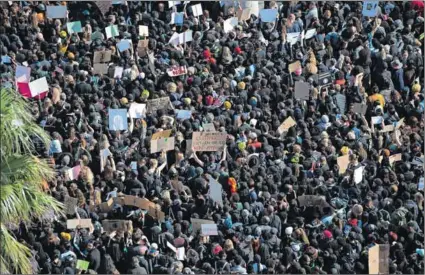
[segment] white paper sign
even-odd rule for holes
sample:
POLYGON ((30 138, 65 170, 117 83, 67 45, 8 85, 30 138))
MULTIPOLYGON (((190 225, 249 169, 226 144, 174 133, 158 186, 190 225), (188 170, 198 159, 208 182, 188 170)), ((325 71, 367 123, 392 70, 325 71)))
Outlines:
POLYGON ((31 94, 32 97, 34 97, 40 94, 48 91, 49 89, 46 77, 43 77, 29 83, 29 87, 31 94))
POLYGON ((202 224, 201 227, 201 231, 203 235, 208 236, 216 236, 218 235, 218 231, 217 224, 202 224))
POLYGON ((316 29, 309 29, 305 34, 304 39, 309 39, 313 37, 315 35, 316 35, 317 32, 316 29))
POLYGON ((146 113, 146 104, 142 104, 136 103, 133 102, 130 107, 129 110, 129 117, 132 118, 141 118, 145 117, 146 113))
POLYGON ((114 78, 121 78, 123 73, 123 67, 115 67, 114 76, 114 78))
POLYGON ((224 32, 227 33, 233 30, 236 25, 237 27, 238 23, 238 19, 237 17, 233 17, 224 21, 223 26, 224 32))
POLYGON ((166 243, 167 247, 171 249, 173 252, 177 253, 177 251, 176 247, 175 247, 170 243, 167 241, 166 243))
POLYGON ((197 17, 203 14, 202 4, 201 6, 201 4, 197 4, 193 6, 191 6, 193 15, 196 17, 197 17))
POLYGON ((180 261, 184 261, 185 259, 185 248, 183 247, 179 247, 177 250, 177 259, 180 261))
POLYGON ((383 117, 381 116, 373 116, 375 117, 371 117, 371 122, 374 124, 381 124, 383 121, 383 117))
POLYGON ((168 6, 171 10, 171 8, 180 4, 181 4, 181 1, 168 1, 168 6))
POLYGON ((356 184, 360 183, 363 179, 363 172, 365 168, 366 167, 362 166, 354 170, 354 176, 353 174, 355 184, 356 184))
POLYGON ((140 25, 139 28, 139 35, 141 36, 148 37, 149 35, 149 31, 148 26, 146 26, 140 25))
POLYGON ((296 44, 296 42, 300 39, 301 35, 300 31, 295 33, 287 33, 286 37, 286 41, 292 45, 296 44))

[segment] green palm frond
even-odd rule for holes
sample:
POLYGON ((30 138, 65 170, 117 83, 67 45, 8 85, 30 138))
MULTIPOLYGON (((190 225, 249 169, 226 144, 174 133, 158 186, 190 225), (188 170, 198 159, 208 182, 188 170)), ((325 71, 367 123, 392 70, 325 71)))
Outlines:
POLYGON ((0 274, 10 274, 14 271, 19 274, 29 274, 33 273, 32 267, 29 260, 28 260, 31 256, 31 252, 29 248, 22 244, 17 241, 8 231, 2 222, 0 229, 0 245, 1 249, 0 262, 0 274))
POLYGON ((30 138, 31 135, 40 137, 38 138, 47 145, 49 141, 49 136, 40 126, 36 124, 30 110, 28 102, 24 98, 14 91, 10 89, 2 89, 0 95, 0 124, 1 156, 1 160, 3 161, 5 157, 15 153, 22 154, 30 154, 34 152, 34 145, 30 138))
POLYGON ((11 184, 17 181, 28 182, 40 186, 43 180, 51 180, 54 176, 54 172, 45 160, 41 160, 35 157, 27 155, 21 155, 16 154, 8 156, 7 161, 0 164, 1 174, 1 181, 2 185, 11 184))
POLYGON ((8 223, 17 224, 22 221, 27 222, 33 219, 42 217, 48 210, 52 210, 57 214, 63 214, 63 204, 59 202, 43 191, 42 184, 44 180, 51 180, 54 176, 54 170, 50 168, 46 161, 33 156, 35 149, 31 137, 38 137, 46 146, 49 142, 49 136, 35 121, 30 111, 28 102, 12 89, 2 89, 0 95, 0 138, 1 142, 0 149, 0 216, 1 220, 0 237, 0 274, 7 274, 13 273, 28 274, 34 273, 30 264, 31 250, 25 245, 20 243, 6 226, 8 223))

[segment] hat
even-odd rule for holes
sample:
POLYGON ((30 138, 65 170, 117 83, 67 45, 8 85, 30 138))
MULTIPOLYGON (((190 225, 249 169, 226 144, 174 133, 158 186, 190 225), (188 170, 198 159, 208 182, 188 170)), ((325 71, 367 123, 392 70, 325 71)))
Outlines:
POLYGON ((174 83, 169 83, 167 86, 167 91, 170 92, 176 92, 177 88, 177 85, 174 83))
POLYGON ((191 103, 191 99, 187 97, 183 99, 183 101, 186 105, 190 105, 191 103))
POLYGON ((152 243, 151 248, 157 250, 158 249, 158 245, 156 243, 152 243))
POLYGON ((71 236, 70 234, 65 232, 61 232, 60 234, 61 238, 65 240, 65 241, 69 241, 71 240, 71 236))
POLYGON ((232 105, 229 101, 225 101, 223 105, 224 105, 224 108, 228 110, 231 109, 232 105))
POLYGON ((61 38, 66 38, 67 36, 67 32, 63 30, 62 31, 61 30, 59 34, 61 38))
POLYGON ((120 100, 120 102, 123 106, 124 105, 128 104, 128 99, 126 97, 122 97, 120 100))
POLYGON ((144 89, 142 92, 141 96, 144 98, 149 98, 150 93, 149 92, 148 90, 144 89))
POLYGON ((344 155, 348 155, 350 149, 348 148, 350 147, 344 146, 343 146, 340 151, 342 151, 340 152, 344 155))
POLYGON ((256 97, 251 97, 249 101, 249 103, 250 105, 255 107, 256 106, 258 101, 256 97))
POLYGON ((415 83, 412 87, 412 92, 415 93, 419 93, 421 89, 421 87, 419 83, 415 83))
POLYGON ((241 152, 242 151, 246 149, 246 143, 244 142, 239 142, 238 144, 238 148, 241 152))
POLYGON ((293 232, 293 227, 287 227, 285 230, 285 234, 287 235, 291 235, 293 232))
POLYGON ((218 255, 223 249, 222 248, 220 245, 216 245, 213 249, 212 252, 214 255, 218 255))
POLYGON ((323 235, 324 237, 329 239, 333 237, 332 233, 328 230, 325 230, 323 233, 323 235))
POLYGON ((75 55, 71 52, 69 53, 68 54, 68 59, 69 59, 73 60, 75 57, 75 55))
POLYGON ((242 82, 242 81, 238 83, 238 87, 240 90, 244 90, 246 86, 245 82, 242 82))

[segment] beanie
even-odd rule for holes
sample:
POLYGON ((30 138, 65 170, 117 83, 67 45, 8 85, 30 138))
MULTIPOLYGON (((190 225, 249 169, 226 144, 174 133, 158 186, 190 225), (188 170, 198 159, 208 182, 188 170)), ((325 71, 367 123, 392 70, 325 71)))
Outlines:
POLYGON ((412 92, 415 93, 419 93, 421 89, 421 87, 419 83, 417 83, 413 85, 412 88, 412 92))
POLYGON ((238 83, 238 87, 240 90, 244 90, 246 86, 245 82, 242 82, 242 81, 238 83))
POLYGON ((232 105, 229 101, 225 101, 224 104, 224 108, 228 110, 231 109, 232 105))
POLYGON ((232 194, 237 193, 237 184, 235 178, 231 177, 228 179, 228 183, 230 187, 230 191, 232 194))

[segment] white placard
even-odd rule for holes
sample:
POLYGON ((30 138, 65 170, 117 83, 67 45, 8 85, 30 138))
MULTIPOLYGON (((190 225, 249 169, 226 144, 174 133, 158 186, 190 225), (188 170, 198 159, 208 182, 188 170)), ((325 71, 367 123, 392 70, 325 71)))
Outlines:
POLYGON ((224 21, 223 26, 224 32, 227 33, 233 30, 236 25, 237 27, 238 23, 238 18, 236 17, 232 17, 224 21))
POLYGON ((48 91, 49 89, 46 77, 43 77, 29 83, 29 87, 31 94, 32 97, 34 97, 40 94, 48 91))
POLYGON ((61 6, 46 6, 46 14, 47 18, 67 18, 67 7, 65 6, 61 6))
POLYGON ((175 247, 170 243, 167 241, 166 243, 167 247, 169 247, 173 252, 177 253, 177 251, 176 247, 175 247))
POLYGON ((209 184, 210 189, 209 190, 209 195, 213 201, 217 202, 219 205, 223 205, 222 192, 222 185, 210 177, 209 184))
POLYGON ((140 25, 139 28, 139 35, 141 36, 148 37, 149 35, 149 30, 148 26, 146 26, 140 25))
POLYGON ((114 78, 121 78, 123 73, 123 67, 115 67, 114 76, 114 78))
POLYGON ((141 118, 145 117, 146 113, 146 104, 144 104, 134 103, 134 102, 130 105, 129 112, 128 111, 130 119, 131 118, 141 118))
POLYGON ((193 15, 196 17, 197 17, 203 14, 202 4, 201 6, 201 4, 197 4, 193 6, 191 6, 193 15))
POLYGON ((309 29, 305 34, 304 39, 309 39, 313 37, 315 35, 316 35, 317 32, 316 29, 309 29))
POLYGON ((201 231, 203 235, 208 236, 216 236, 218 235, 218 231, 217 224, 201 224, 201 231))
POLYGON ((355 184, 356 184, 360 183, 363 179, 363 172, 365 168, 366 167, 362 166, 354 170, 354 176, 353 174, 355 184))

